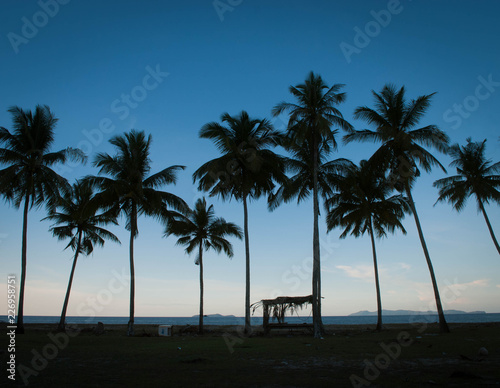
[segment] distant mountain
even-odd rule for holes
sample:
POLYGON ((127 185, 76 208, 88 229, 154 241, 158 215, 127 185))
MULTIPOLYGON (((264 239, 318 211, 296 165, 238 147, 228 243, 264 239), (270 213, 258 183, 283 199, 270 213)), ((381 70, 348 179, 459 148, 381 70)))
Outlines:
MULTIPOLYGON (((212 314, 207 314, 209 315, 204 315, 204 317, 213 318, 235 318, 235 316, 234 315, 230 315, 212 314)), ((195 318, 199 317, 199 314, 195 315, 193 315, 193 318, 195 318)))
MULTIPOLYGON (((382 310, 382 315, 390 316, 391 315, 437 315, 437 311, 428 311, 424 312, 420 311, 404 310, 382 310)), ((486 311, 478 311, 468 312, 457 310, 445 310, 444 313, 447 314, 486 314, 486 311)), ((366 311, 361 311, 348 315, 351 316, 377 316, 377 311, 372 312, 364 310, 366 311)))

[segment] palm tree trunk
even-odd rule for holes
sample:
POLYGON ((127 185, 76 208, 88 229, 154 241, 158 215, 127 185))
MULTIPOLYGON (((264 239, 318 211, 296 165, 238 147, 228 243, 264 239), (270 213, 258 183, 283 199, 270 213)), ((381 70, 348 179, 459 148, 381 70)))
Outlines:
POLYGON ((199 320, 199 334, 203 334, 203 317, 204 311, 203 313, 204 295, 203 273, 203 260, 202 255, 203 251, 202 244, 200 241, 199 250, 199 256, 200 278, 200 299, 199 320))
POLYGON ((245 242, 246 264, 246 280, 245 303, 245 334, 249 335, 252 331, 250 317, 250 260, 249 239, 248 220, 247 197, 246 195, 243 196, 244 214, 244 230, 245 242))
POLYGON ((429 270, 433 287, 437 310, 439 318, 440 333, 449 333, 450 331, 445 318, 441 302, 438 288, 434 272, 433 267, 427 247, 421 227, 420 223, 416 209, 415 204, 412 197, 410 188, 408 183, 406 183, 405 190, 409 200, 409 204, 413 214, 417 228, 419 236, 426 260, 429 270))
POLYGON ((479 206, 482 212, 484 217, 487 224, 488 229, 490 233, 491 237, 498 252, 500 255, 500 247, 498 242, 496 238, 491 225, 488 217, 484 208, 483 202, 478 199, 479 206))
POLYGON ((375 240, 373 230, 373 223, 370 217, 370 233, 372 245, 373 258, 374 266, 375 281, 377 298, 377 322, 376 331, 382 331, 382 312, 381 295, 380 291, 379 278, 377 261, 377 257, 375 244, 375 240))
POLYGON ((314 138, 313 151, 313 211, 314 215, 313 226, 313 267, 312 282, 313 304, 312 308, 313 318, 314 338, 321 338, 323 334, 323 326, 321 318, 321 302, 320 255, 319 230, 319 212, 318 189, 318 154, 316 138, 314 138))
POLYGON ((77 246, 71 271, 67 290, 64 302, 60 320, 58 327, 59 331, 65 332, 65 320, 66 316, 67 308, 69 301, 70 293, 77 262, 81 245, 82 233, 80 229, 79 233, 77 246))
POLYGON ((130 272, 131 276, 130 283, 130 313, 129 318, 127 336, 134 336, 134 317, 135 285, 135 281, 134 258, 134 239, 136 234, 137 224, 137 213, 136 209, 135 204, 132 205, 131 220, 130 245, 130 272))
POLYGON ((28 193, 25 200, 23 219, 22 246, 22 256, 21 260, 22 262, 21 275, 21 279, 19 291, 18 308, 17 320, 16 327, 16 334, 24 334, 24 320, 23 322, 24 314, 24 297, 26 276, 27 258, 27 234, 28 214, 29 208, 30 196, 28 193))

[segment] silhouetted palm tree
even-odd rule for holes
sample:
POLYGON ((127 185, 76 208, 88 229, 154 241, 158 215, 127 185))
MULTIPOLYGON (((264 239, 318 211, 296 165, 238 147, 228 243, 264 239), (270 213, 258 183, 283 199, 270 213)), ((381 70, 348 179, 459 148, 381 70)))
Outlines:
POLYGON ((96 214, 101 205, 95 199, 91 186, 78 180, 73 186, 72 191, 65 193, 63 197, 59 199, 56 205, 56 210, 44 219, 56 222, 49 230, 56 237, 60 240, 71 239, 65 249, 70 247, 75 252, 71 271, 58 329, 65 332, 65 320, 70 294, 72 284, 79 254, 88 255, 93 252, 94 245, 103 246, 106 239, 119 243, 119 239, 112 233, 102 227, 110 223, 117 225, 116 215, 113 209, 96 214))
POLYGON ((395 229, 399 229, 406 235, 406 231, 401 223, 405 213, 410 211, 407 201, 402 195, 388 196, 394 190, 392 185, 381 172, 372 166, 367 161, 362 160, 359 167, 353 165, 337 185, 339 191, 326 201, 328 212, 326 219, 328 232, 337 227, 345 228, 339 238, 345 238, 349 233, 357 238, 367 232, 371 238, 377 298, 378 319, 376 329, 380 331, 382 327, 382 309, 375 242, 375 233, 378 238, 385 237, 388 231, 393 234, 395 229))
POLYGON ((200 269, 200 298, 199 321, 199 333, 203 335, 203 316, 204 294, 203 271, 203 251, 212 248, 218 253, 222 251, 231 258, 233 255, 233 249, 231 243, 224 237, 229 236, 233 236, 241 239, 243 235, 240 227, 232 223, 228 222, 223 218, 215 217, 213 205, 207 206, 205 198, 196 201, 194 210, 190 210, 185 216, 181 215, 168 222, 165 232, 166 236, 173 235, 179 237, 177 244, 186 246, 186 251, 189 255, 193 250, 198 249, 195 264, 199 265, 200 269))
POLYGON ((138 217, 142 214, 160 219, 168 219, 173 213, 168 207, 183 212, 188 208, 185 202, 180 198, 170 193, 156 190, 162 186, 176 183, 176 173, 186 167, 177 165, 169 167, 155 174, 148 176, 151 166, 151 161, 149 157, 152 138, 141 131, 133 130, 123 135, 113 137, 108 141, 117 149, 117 153, 114 157, 104 153, 100 153, 95 157, 94 166, 100 168, 99 174, 108 176, 87 177, 92 186, 99 188, 102 192, 98 195, 103 204, 114 204, 119 207, 119 212, 124 214, 126 218, 126 228, 130 233, 130 265, 131 277, 130 300, 130 315, 127 334, 130 336, 134 335, 134 310, 135 288, 134 253, 134 240, 138 234, 138 227, 137 223, 138 217))
POLYGON ((409 205, 413 214, 421 243, 430 273, 438 313, 441 332, 450 332, 445 319, 432 264, 413 199, 411 189, 415 180, 420 174, 419 167, 423 168, 426 172, 430 172, 433 166, 439 166, 442 170, 446 171, 439 161, 422 146, 430 146, 443 153, 447 152, 449 137, 435 125, 431 125, 414 129, 429 107, 432 94, 419 96, 416 100, 407 101, 405 97, 405 88, 398 89, 393 85, 389 84, 384 86, 380 94, 372 91, 375 101, 375 110, 364 106, 356 108, 354 118, 361 119, 376 127, 375 131, 369 130, 354 131, 344 136, 345 142, 360 141, 381 142, 381 146, 370 159, 374 164, 390 171, 390 176, 395 188, 406 193, 409 205))
POLYGON ((69 183, 51 168, 56 165, 70 160, 83 162, 85 158, 84 154, 79 150, 68 148, 55 152, 49 152, 54 141, 54 129, 58 120, 47 106, 37 105, 34 114, 30 111, 25 111, 18 107, 13 107, 8 110, 12 115, 13 121, 13 133, 1 126, 0 131, 0 145, 6 145, 0 149, 0 165, 8 165, 5 169, 0 170, 0 193, 17 208, 24 205, 23 220, 21 270, 19 292, 17 322, 17 333, 24 334, 24 300, 27 260, 27 238, 28 212, 33 207, 38 208, 45 204, 50 209, 60 195, 70 189, 69 183))
POLYGON ((304 83, 296 86, 290 86, 289 90, 295 99, 296 103, 281 102, 273 108, 272 115, 277 116, 285 112, 289 112, 288 135, 292 141, 300 147, 307 148, 306 152, 312 160, 311 166, 314 222, 313 227, 313 273, 312 280, 314 337, 322 337, 323 327, 321 317, 321 284, 319 230, 319 202, 318 197, 320 193, 319 182, 319 166, 321 162, 321 153, 326 156, 338 146, 335 140, 336 129, 332 131, 332 126, 336 126, 345 130, 352 130, 352 126, 345 120, 336 106, 345 100, 346 94, 340 92, 344 85, 338 83, 329 88, 320 76, 310 72, 304 83))
POLYGON ((243 111, 238 115, 234 117, 225 112, 221 117, 222 124, 214 122, 206 123, 200 131, 200 137, 212 140, 223 155, 218 158, 214 159, 202 165, 193 175, 193 181, 198 180, 198 190, 209 191, 210 196, 219 196, 224 200, 232 198, 243 202, 244 214, 244 227, 246 266, 245 319, 245 330, 247 334, 251 331, 250 314, 250 258, 247 201, 272 192, 275 181, 281 182, 285 179, 283 158, 275 154, 270 148, 276 145, 279 137, 267 119, 251 119, 247 112, 243 111))
POLYGON ((471 138, 467 138, 467 145, 461 147, 459 144, 452 145, 449 150, 449 154, 454 160, 450 163, 450 167, 456 167, 457 175, 441 179, 434 182, 434 186, 439 188, 439 197, 437 202, 446 200, 453 205, 453 208, 459 212, 464 208, 468 198, 473 195, 476 197, 478 208, 482 213, 484 217, 493 242, 500 255, 500 248, 485 210, 484 205, 492 201, 500 204, 500 193, 498 189, 500 186, 500 162, 493 164, 485 156, 485 147, 486 139, 482 142, 472 142, 471 138))

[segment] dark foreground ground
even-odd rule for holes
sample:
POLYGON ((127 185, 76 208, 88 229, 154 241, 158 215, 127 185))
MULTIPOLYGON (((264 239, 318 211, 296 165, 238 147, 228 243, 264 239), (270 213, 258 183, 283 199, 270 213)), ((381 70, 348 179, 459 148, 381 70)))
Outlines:
MULTIPOLYGON (((125 337, 126 326, 106 326, 104 334, 96 335, 90 326, 80 325, 66 335, 56 333, 53 325, 26 325, 26 334, 15 336, 16 369, 15 381, 8 380, 8 335, 3 334, 5 345, 0 350, 3 365, 0 386, 65 387, 320 387, 478 387, 489 386, 500 387, 500 323, 482 324, 451 324, 452 334, 440 335, 435 325, 387 325, 382 333, 373 332, 373 327, 359 326, 328 326, 325 339, 314 339, 306 332, 286 330, 274 333, 269 338, 258 331, 251 337, 244 337, 236 327, 208 327, 205 336, 197 336, 191 327, 174 327, 173 337, 157 337, 157 326, 136 325, 136 337, 125 337)), ((9 333, 4 324, 2 331, 9 333)))

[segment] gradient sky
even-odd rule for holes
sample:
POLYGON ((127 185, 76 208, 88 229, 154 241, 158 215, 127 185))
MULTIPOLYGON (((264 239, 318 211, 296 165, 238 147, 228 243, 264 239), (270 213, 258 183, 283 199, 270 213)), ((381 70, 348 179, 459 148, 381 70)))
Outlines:
MULTIPOLYGON (((372 105, 371 90, 378 91, 388 82, 406 86, 409 99, 437 91, 421 125, 435 124, 448 133, 453 143, 487 139, 487 157, 500 161, 499 122, 500 88, 499 5, 498 1, 271 1, 255 0, 185 1, 42 1, 2 1, 0 34, 1 70, 0 125, 12 129, 9 106, 34 109, 37 104, 48 104, 59 119, 54 150, 80 146, 93 158, 96 152, 114 152, 106 140, 133 128, 152 134, 152 173, 176 163, 187 166, 177 185, 165 188, 193 204, 199 195, 190 177, 196 168, 219 154, 210 141, 197 138, 202 124, 218 120, 223 111, 234 115, 245 109, 252 116, 270 118, 271 107, 283 100, 292 101, 287 88, 303 81, 310 70, 320 74, 328 84, 346 83, 347 101, 339 108, 356 129, 366 128, 364 123, 351 118, 356 105, 372 105)), ((500 262, 483 218, 472 200, 460 215, 445 203, 433 206, 438 195, 431 182, 446 175, 438 170, 417 180, 414 196, 446 309, 500 311, 500 262)), ((312 202, 286 204, 269 214, 264 198, 249 204, 252 281, 251 302, 280 295, 306 295, 311 293, 312 235, 312 202)), ((198 313, 198 268, 173 237, 163 238, 163 225, 141 217, 136 245, 136 316, 190 316, 198 313)), ((323 315, 345 315, 361 310, 376 310, 370 237, 339 239, 338 229, 328 234, 321 218, 323 315)), ((67 315, 128 316, 128 236, 121 218, 119 227, 109 227, 124 243, 120 246, 112 243, 79 260, 67 315)), ((389 309, 435 310, 429 274, 412 217, 404 219, 408 235, 397 234, 377 243, 383 307, 389 309)), ((24 315, 60 315, 73 254, 47 232, 51 224, 40 220, 46 215, 44 209, 29 213, 27 284, 24 315)), ((234 241, 234 259, 207 253, 205 263, 205 312, 244 316, 244 244, 234 241)), ((4 295, 7 274, 20 274, 22 212, 2 202, 0 206, 0 286, 4 295)), ((346 157, 356 162, 372 155, 376 144, 351 144, 341 147, 331 158, 346 157)), ((210 198, 218 215, 243 225, 242 204, 210 198)), ((58 171, 70 181, 97 172, 90 164, 60 167, 58 171)), ((495 231, 500 235, 499 206, 486 207, 495 231)), ((446 167, 450 157, 436 154, 446 167)), ((281 129, 284 119, 271 119, 281 129)))

